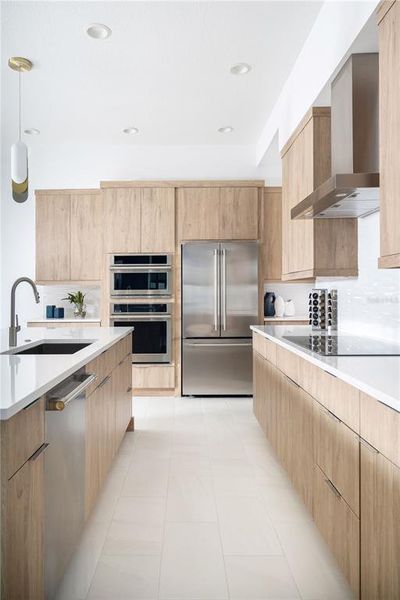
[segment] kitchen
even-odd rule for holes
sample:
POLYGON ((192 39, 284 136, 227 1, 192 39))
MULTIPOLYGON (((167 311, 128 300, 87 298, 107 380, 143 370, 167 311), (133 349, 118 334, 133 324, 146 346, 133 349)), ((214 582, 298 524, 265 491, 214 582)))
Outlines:
POLYGON ((399 598, 400 278, 398 86, 400 3, 369 1, 357 2, 15 2, 2 4, 2 93, 1 314, 1 597, 7 599, 246 599, 399 598))

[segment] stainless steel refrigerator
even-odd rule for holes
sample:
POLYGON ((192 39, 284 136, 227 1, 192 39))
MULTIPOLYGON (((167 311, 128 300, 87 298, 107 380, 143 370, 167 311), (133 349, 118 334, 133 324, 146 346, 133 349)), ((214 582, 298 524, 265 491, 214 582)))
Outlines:
POLYGON ((189 242, 182 245, 182 395, 252 395, 252 344, 250 326, 258 322, 258 242, 189 242))

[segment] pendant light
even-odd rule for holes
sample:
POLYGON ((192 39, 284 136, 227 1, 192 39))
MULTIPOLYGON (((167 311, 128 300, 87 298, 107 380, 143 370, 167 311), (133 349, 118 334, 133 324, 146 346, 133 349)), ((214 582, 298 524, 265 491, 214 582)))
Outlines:
POLYGON ((33 65, 31 61, 22 57, 11 57, 8 62, 9 67, 18 73, 18 88, 19 105, 18 109, 19 115, 19 128, 18 141, 13 144, 11 148, 11 168, 12 190, 12 198, 18 203, 22 203, 26 201, 28 197, 28 150, 26 144, 21 141, 21 73, 30 71, 33 65))

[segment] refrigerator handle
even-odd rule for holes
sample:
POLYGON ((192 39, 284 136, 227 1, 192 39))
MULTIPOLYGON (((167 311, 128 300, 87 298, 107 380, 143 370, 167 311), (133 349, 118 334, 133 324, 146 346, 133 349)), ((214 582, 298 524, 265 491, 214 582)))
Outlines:
POLYGON ((214 249, 214 331, 218 331, 218 317, 219 295, 219 262, 218 249, 214 249))
POLYGON ((226 331, 227 324, 226 299, 226 250, 225 247, 222 251, 222 277, 221 290, 222 298, 221 303, 222 307, 221 312, 222 310, 222 325, 223 331, 226 331))

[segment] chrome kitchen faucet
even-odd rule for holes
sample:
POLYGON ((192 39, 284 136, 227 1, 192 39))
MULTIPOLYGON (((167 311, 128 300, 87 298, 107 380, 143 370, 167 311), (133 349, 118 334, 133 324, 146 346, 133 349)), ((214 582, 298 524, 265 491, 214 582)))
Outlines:
POLYGON ((19 284, 23 282, 29 283, 33 290, 36 302, 38 304, 40 300, 40 296, 35 283, 30 278, 26 277, 21 277, 16 280, 13 285, 11 289, 11 315, 9 331, 9 346, 17 346, 17 334, 21 328, 18 322, 18 315, 15 314, 15 300, 16 290, 19 284))

